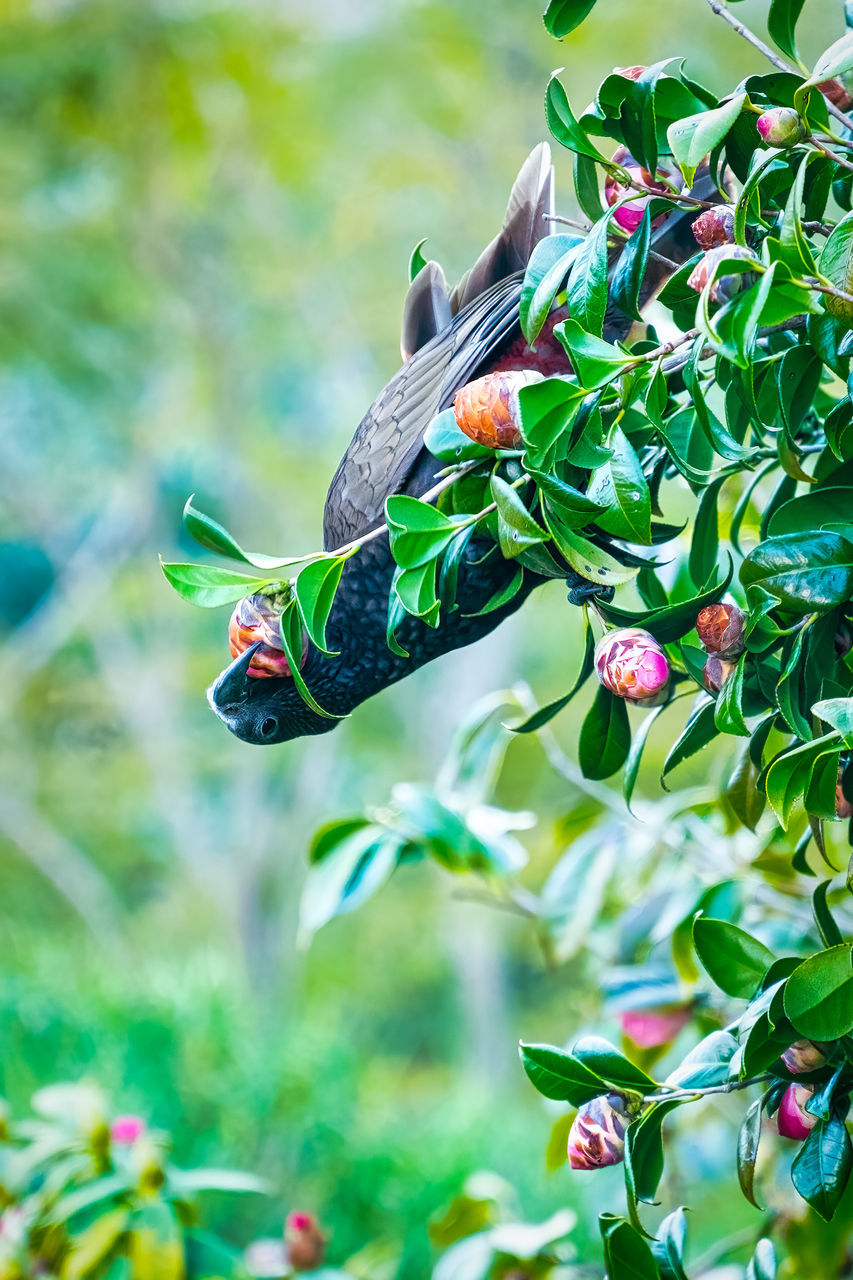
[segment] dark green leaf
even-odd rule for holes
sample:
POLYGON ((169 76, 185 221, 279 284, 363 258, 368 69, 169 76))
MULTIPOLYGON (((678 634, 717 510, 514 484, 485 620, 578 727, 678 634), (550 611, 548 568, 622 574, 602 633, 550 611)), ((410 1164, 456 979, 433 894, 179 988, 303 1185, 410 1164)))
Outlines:
POLYGON ((698 956, 704 968, 716 985, 729 995, 738 998, 749 998, 755 993, 774 958, 772 953, 759 941, 731 923, 699 915, 693 925, 693 941, 698 956))
POLYGON ((631 738, 629 721, 625 702, 600 685, 590 709, 581 727, 578 749, 579 762, 584 776, 592 780, 601 780, 609 777, 620 769, 628 756, 631 738))

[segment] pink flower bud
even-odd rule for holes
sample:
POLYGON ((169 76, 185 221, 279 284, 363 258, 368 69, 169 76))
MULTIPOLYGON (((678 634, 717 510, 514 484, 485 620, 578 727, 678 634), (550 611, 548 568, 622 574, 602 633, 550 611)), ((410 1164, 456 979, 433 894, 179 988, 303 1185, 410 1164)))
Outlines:
POLYGON ((325 1252, 326 1238, 319 1226, 318 1220, 313 1214, 303 1211, 294 1211, 289 1214, 286 1220, 284 1235, 288 1263, 293 1270, 298 1272, 314 1270, 322 1264, 325 1252))
POLYGON ((704 607, 697 616, 696 629, 700 640, 707 652, 728 661, 741 655, 745 648, 743 640, 745 617, 743 613, 736 605, 723 602, 704 607))
MULTIPOLYGON (((757 261, 755 254, 748 248, 733 244, 724 244, 707 251, 693 269, 687 281, 689 287, 700 293, 704 290, 720 263, 734 259, 749 261, 757 261)), ((724 303, 741 290, 750 279, 751 273, 735 272, 716 276, 710 290, 709 296, 711 301, 724 303)))
MULTIPOLYGON (((660 166, 654 175, 642 168, 625 147, 619 147, 612 157, 613 161, 626 171, 633 180, 651 189, 656 195, 666 195, 670 189, 669 183, 675 183, 676 189, 681 190, 682 181, 679 170, 673 164, 660 166)), ((648 204, 653 196, 636 192, 636 198, 621 206, 613 215, 613 220, 621 229, 630 234, 639 227, 648 204)), ((619 183, 615 175, 609 174, 605 182, 604 195, 608 207, 612 207, 633 190, 630 186, 619 183)), ((655 219, 653 225, 657 226, 667 214, 663 214, 659 219, 655 219)))
POLYGON ((721 204, 703 212, 692 224, 692 232, 699 246, 705 250, 732 243, 734 239, 734 211, 731 205, 721 204))
POLYGON ((640 1048, 645 1049, 657 1048, 672 1041, 690 1020, 691 1014, 690 1008, 685 1006, 679 1007, 625 1011, 620 1016, 621 1029, 624 1035, 640 1048))
POLYGON ((777 1115, 777 1127, 780 1135, 798 1141, 804 1140, 817 1123, 817 1117, 805 1110, 806 1104, 813 1095, 814 1090, 812 1086, 792 1084, 788 1088, 782 1098, 777 1115))
POLYGON ((572 1125, 568 1140, 568 1153, 569 1163, 572 1168, 588 1170, 618 1164, 624 1159, 625 1129, 636 1109, 629 1106, 626 1095, 615 1093, 598 1097, 581 1107, 572 1125))
POLYGON ((122 1145, 132 1145, 146 1130, 146 1124, 139 1116, 131 1114, 117 1116, 113 1121, 110 1127, 110 1135, 113 1142, 122 1145))
POLYGON ((826 1056, 813 1042, 804 1039, 795 1042, 785 1050, 781 1056, 782 1061, 790 1073, 796 1075, 815 1070, 823 1066, 826 1062, 826 1056))
POLYGON ((639 628, 626 628, 605 633, 596 646, 594 658, 595 667, 601 684, 615 695, 643 706, 655 706, 665 701, 669 690, 670 668, 664 652, 651 634, 639 628))
MULTIPOLYGON (((253 655, 247 674, 255 678, 290 677, 291 671, 283 650, 280 633, 280 616, 289 598, 286 592, 275 596, 257 595, 244 597, 236 606, 229 623, 229 642, 232 659, 236 657, 257 641, 261 641, 261 647, 253 655)), ((307 655, 308 646, 306 641, 303 645, 302 666, 307 655)))
POLYGON ((803 141, 807 136, 807 131, 799 115, 794 109, 785 107, 776 107, 765 112, 757 119, 756 128, 763 142, 770 147, 790 148, 803 141))
POLYGON ((715 694, 719 693, 723 685, 735 669, 736 664, 723 660, 714 654, 707 659, 702 672, 704 683, 709 692, 715 694))

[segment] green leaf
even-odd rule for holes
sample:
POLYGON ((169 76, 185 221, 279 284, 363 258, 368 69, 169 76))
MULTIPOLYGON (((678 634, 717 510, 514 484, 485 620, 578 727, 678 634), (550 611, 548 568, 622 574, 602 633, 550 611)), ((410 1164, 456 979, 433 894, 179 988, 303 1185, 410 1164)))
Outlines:
POLYGON ((293 590, 303 623, 311 641, 322 653, 331 654, 326 645, 326 627, 346 560, 346 557, 324 557, 310 563, 300 570, 293 583, 293 590))
POLYGON ((667 136, 670 148, 682 171, 686 184, 692 185, 699 164, 723 139, 735 123, 748 100, 747 94, 741 94, 716 109, 702 112, 675 122, 668 127, 667 136))
POLYGON ((796 62, 799 58, 795 37, 795 28, 803 7, 804 0, 771 0, 767 23, 771 37, 777 45, 785 54, 796 62))
POLYGON ((193 498, 192 494, 185 505, 183 516, 183 523, 186 530, 198 543, 227 557, 247 563, 261 569, 278 569, 295 562, 294 558, 278 558, 245 551, 223 526, 193 506, 193 498))
POLYGON ((529 733, 537 731, 550 721, 568 704, 592 673, 594 657, 595 639, 591 626, 587 625, 585 635, 585 649, 578 677, 569 692, 538 710, 520 725, 507 726, 515 733, 529 733))
POLYGON ((427 265, 427 261, 422 253, 422 249, 427 240, 426 236, 416 244, 411 253, 408 266, 408 274, 409 282, 412 283, 421 270, 427 265))
POLYGON ((853 1030, 853 966, 850 943, 831 947, 808 958, 788 977, 784 994, 784 1012, 796 1030, 808 1039, 835 1040, 853 1030))
POLYGON ((292 599, 280 615, 279 628, 283 648, 293 680, 302 699, 315 713, 329 719, 340 719, 346 717, 324 710, 312 695, 301 673, 303 653, 303 620, 295 599, 292 599))
POLYGON ((267 593, 269 589, 280 587, 280 583, 213 566, 183 563, 165 563, 161 561, 161 568, 168 582, 184 599, 201 607, 212 608, 236 602, 248 595, 267 593))
POLYGON ((665 709, 663 705, 649 711, 644 718, 640 727, 633 736, 623 775, 623 797, 630 812, 633 793, 643 753, 650 730, 657 716, 665 709))
POLYGON ((609 210, 592 228, 579 250, 573 264, 566 291, 566 304, 571 316, 586 331, 600 337, 602 333, 608 297, 608 253, 607 240, 611 211, 609 210))
POLYGON ((831 1115, 828 1120, 819 1120, 796 1154, 791 1171, 792 1182, 799 1195, 809 1204, 818 1216, 827 1222, 831 1220, 847 1185, 853 1165, 853 1147, 844 1121, 837 1115, 831 1115))
POLYGON ((545 102, 548 127, 556 141, 571 151, 607 165, 608 163, 591 141, 572 113, 565 90, 555 74, 547 86, 545 102))
POLYGON ((737 1166, 738 1180, 742 1191, 748 1202, 761 1211, 762 1207, 756 1200, 754 1190, 755 1167, 760 1141, 762 1115, 765 1099, 762 1097, 754 1101, 750 1106, 740 1126, 737 1143, 737 1166))
POLYGON ((813 713, 822 721, 829 725, 840 734, 846 747, 853 749, 853 698, 833 698, 816 702, 812 708, 813 713))
POLYGON ((643 213, 642 221, 622 250, 612 277, 609 290, 611 303, 628 316, 638 321, 642 318, 639 308, 640 294, 646 271, 651 240, 651 207, 647 205, 643 213))
POLYGON ((750 731, 744 718, 743 707, 745 657, 741 657, 733 670, 724 681, 716 699, 716 706, 714 718, 716 727, 722 732, 738 736, 750 737, 750 731))
POLYGON ((720 733, 715 722, 716 703, 709 698, 701 704, 688 720, 684 730, 673 745, 665 760, 661 778, 665 778, 668 773, 679 764, 707 746, 720 733))
POLYGON ((608 435, 607 444, 612 452, 611 458, 591 476, 587 496, 608 509, 596 519, 600 527, 616 536, 648 546, 651 540, 651 498, 648 483, 636 452, 621 428, 616 424, 608 435))
POLYGON ((609 1041, 596 1036, 584 1036, 572 1046, 572 1053, 575 1057, 609 1084, 620 1090, 636 1091, 642 1094, 653 1092, 658 1088, 656 1082, 615 1048, 609 1041))
POLYGON ((853 595, 853 543, 833 532, 823 531, 804 536, 798 533, 769 538, 753 550, 741 566, 740 577, 750 602, 761 600, 760 592, 765 592, 788 611, 800 614, 824 611, 843 603, 853 595))
POLYGON ((607 1092, 606 1082, 596 1073, 576 1059, 571 1053, 548 1044, 533 1044, 521 1042, 520 1053, 524 1070, 536 1089, 548 1099, 568 1102, 573 1106, 578 1107, 607 1092))
POLYGON ((549 540, 550 534, 539 525, 530 513, 516 490, 494 472, 490 479, 490 489, 497 508, 499 544, 501 551, 505 558, 513 558, 529 547, 549 540))
POLYGON ((825 51, 818 58, 811 76, 802 85, 803 89, 809 88, 826 80, 843 75, 853 69, 853 34, 847 34, 837 41, 825 51))
POLYGON ((653 1105, 627 1127, 625 1153, 626 1179, 629 1189, 638 1200, 652 1204, 663 1172, 664 1160, 661 1126, 667 1114, 681 1104, 682 1100, 664 1100, 653 1105))
POLYGON ((543 18, 547 31, 557 38, 561 39, 579 27, 595 6, 596 0, 550 0, 543 18))
POLYGON ((731 1060, 738 1048, 738 1041, 727 1031, 714 1031, 707 1036, 693 1049, 676 1069, 667 1077, 666 1084, 673 1088, 684 1089, 702 1089, 728 1082, 731 1060))
POLYGON ((531 347, 535 342, 555 300, 578 254, 583 241, 581 236, 562 234, 547 235, 537 243, 528 261, 521 290, 519 317, 523 334, 531 347))
POLYGON ((446 463, 461 463, 479 458, 494 457, 494 451, 468 437, 458 426, 453 409, 449 408, 436 415, 431 421, 424 434, 424 445, 435 458, 446 463))
POLYGON ((605 1262, 608 1275, 616 1280, 660 1280, 660 1274, 649 1244, 628 1221, 603 1213, 599 1219, 604 1245, 605 1262))
POLYGON ((693 941, 698 956, 704 968, 716 985, 728 995, 738 998, 750 998, 755 992, 774 959, 773 955, 762 943, 731 923, 699 915, 693 925, 693 941))
POLYGON ((601 685, 581 727, 578 748, 578 758, 584 777, 593 780, 601 780, 609 777, 620 769, 628 756, 631 740, 630 726, 625 702, 601 685))

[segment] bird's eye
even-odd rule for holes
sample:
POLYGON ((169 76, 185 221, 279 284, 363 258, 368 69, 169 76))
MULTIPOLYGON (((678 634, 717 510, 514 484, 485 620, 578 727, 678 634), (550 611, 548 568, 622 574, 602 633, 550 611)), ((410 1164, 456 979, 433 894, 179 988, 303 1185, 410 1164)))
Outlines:
POLYGON ((278 730, 278 720, 274 717, 267 717, 262 723, 260 727, 260 732, 263 737, 271 737, 278 730))

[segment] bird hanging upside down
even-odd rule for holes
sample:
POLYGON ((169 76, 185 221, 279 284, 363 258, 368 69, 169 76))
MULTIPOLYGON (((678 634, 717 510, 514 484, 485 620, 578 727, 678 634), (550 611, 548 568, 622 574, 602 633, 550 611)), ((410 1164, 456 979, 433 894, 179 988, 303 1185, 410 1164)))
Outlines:
MULTIPOLYGON (((424 446, 424 432, 436 415, 451 406, 459 389, 484 375, 501 370, 527 370, 545 376, 571 373, 567 354, 553 333, 555 323, 567 317, 565 309, 554 309, 532 348, 520 332, 519 308, 525 268, 537 243, 553 232, 553 173, 548 145, 542 143, 527 158, 512 189, 503 228, 456 287, 449 291, 440 265, 429 261, 415 277, 406 299, 401 344, 404 362, 364 416, 331 482, 324 513, 324 547, 328 550, 344 546, 382 523, 386 499, 397 492, 419 497, 432 487, 443 466, 424 446)), ((398 653, 386 641, 386 623, 395 564, 387 539, 374 539, 346 563, 327 627, 329 657, 310 645, 305 651, 301 674, 315 699, 333 718, 315 713, 299 693, 283 654, 275 648, 276 619, 270 602, 258 596, 241 603, 232 622, 232 652, 238 654, 207 693, 214 712, 235 735, 249 743, 270 744, 328 731, 360 703, 438 656, 481 639, 517 608, 546 577, 525 566, 520 588, 506 605, 474 617, 518 573, 517 563, 495 555, 483 558, 489 540, 475 537, 469 542, 460 567, 456 595, 458 609, 444 616, 436 629, 407 614, 397 629, 398 653)), ((689 228, 697 212, 667 214, 652 235, 655 247, 682 261, 697 249, 689 228)), ((625 337, 632 323, 626 315, 609 306, 603 335, 611 341, 625 337)), ((565 565, 565 576, 575 603, 599 589, 565 565)), ((651 257, 641 297, 649 298, 667 270, 651 257)))

